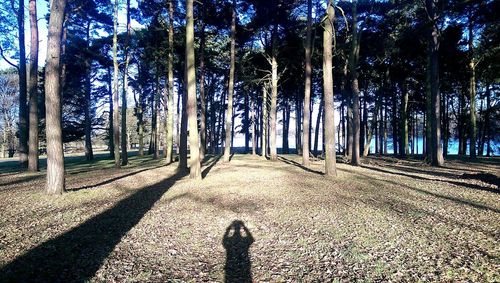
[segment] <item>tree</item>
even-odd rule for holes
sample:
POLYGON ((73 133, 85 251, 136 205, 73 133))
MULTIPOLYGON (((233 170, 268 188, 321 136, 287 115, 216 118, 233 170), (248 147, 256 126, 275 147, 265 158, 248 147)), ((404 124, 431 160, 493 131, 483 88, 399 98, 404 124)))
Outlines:
POLYGON ((324 150, 325 152, 325 175, 330 176, 336 176, 336 161, 335 138, 334 104, 333 93, 333 86, 332 43, 332 39, 334 35, 333 23, 335 18, 334 9, 332 2, 332 0, 328 0, 327 7, 327 16, 323 23, 324 28, 323 35, 323 78, 324 98, 323 96, 324 104, 324 124, 325 146, 324 150))
POLYGON ((46 117, 47 160, 47 178, 46 189, 47 193, 53 195, 62 194, 65 189, 64 157, 62 139, 61 109, 60 90, 60 66, 61 38, 66 4, 66 0, 53 0, 51 4, 48 30, 47 47, 47 55, 45 71, 45 95, 46 117))
POLYGON ((30 47, 29 78, 28 84, 29 102, 29 146, 28 171, 35 172, 39 170, 39 160, 38 149, 39 145, 38 134, 39 134, 38 127, 38 53, 39 46, 38 37, 37 10, 36 0, 30 0, 29 3, 30 27, 31 34, 30 47))
POLYGON ((121 121, 121 146, 122 160, 121 165, 124 166, 128 164, 127 141, 127 125, 126 121, 127 109, 128 86, 129 68, 129 64, 130 60, 129 56, 131 28, 130 17, 130 0, 126 0, 126 37, 124 49, 125 54, 124 55, 124 59, 125 67, 124 65, 123 84, 122 98, 121 121))
POLYGON ((224 162, 229 162, 230 158, 230 152, 232 136, 232 132, 233 106, 234 85, 235 63, 235 51, 236 17, 236 0, 233 0, 231 22, 231 35, 230 65, 230 69, 228 89, 228 102, 226 118, 225 131, 226 134, 225 137, 224 162))
POLYGON ((28 164, 28 120, 27 97, 27 89, 26 66, 25 37, 25 32, 24 23, 25 19, 24 12, 24 0, 19 0, 18 5, 17 17, 18 25, 19 53, 19 63, 18 67, 19 75, 19 82, 20 86, 19 89, 20 93, 19 98, 19 142, 18 147, 19 157, 19 161, 22 168, 26 168, 28 164))
POLYGON ((277 161, 277 147, 276 143, 277 129, 277 109, 278 87, 278 60, 277 62, 278 49, 277 26, 274 26, 273 31, 271 35, 272 40, 271 53, 271 98, 269 114, 270 114, 270 131, 269 136, 270 152, 270 161, 277 161))
POLYGON ((352 104, 353 113, 352 142, 352 151, 351 164, 357 167, 360 163, 359 157, 360 149, 360 117, 359 88, 357 66, 359 58, 359 51, 360 47, 359 42, 357 20, 357 0, 352 0, 352 24, 351 47, 351 52, 349 58, 349 71, 351 78, 352 104))
POLYGON ((173 0, 169 0, 169 16, 168 39, 168 78, 168 88, 167 111, 167 118, 166 149, 166 158, 168 163, 172 162, 173 158, 172 154, 173 148, 174 114, 174 102, 173 61, 173 40, 174 32, 173 28, 174 20, 174 7, 173 0))
POLYGON ((196 87, 195 62, 194 45, 195 47, 194 38, 194 25, 193 4, 193 0, 186 0, 186 65, 187 80, 186 84, 187 88, 187 111, 189 127, 190 157, 190 177, 194 179, 201 179, 201 167, 199 149, 199 140, 197 120, 197 110, 196 87))
POLYGON ((444 161, 442 150, 441 137, 441 122, 440 124, 441 114, 440 103, 441 99, 439 89, 439 55, 440 33, 438 25, 439 16, 437 12, 437 8, 441 4, 439 0, 426 0, 426 8, 429 21, 428 42, 429 70, 428 72, 430 88, 430 108, 431 106, 430 117, 431 145, 431 165, 435 166, 439 166, 443 165, 444 161))
POLYGON ((120 133, 119 122, 120 114, 118 106, 119 104, 119 94, 118 77, 119 73, 118 52, 118 11, 119 7, 118 4, 118 0, 115 0, 114 7, 113 32, 113 63, 114 67, 113 78, 113 105, 115 106, 112 113, 113 117, 113 135, 114 153, 115 167, 118 168, 120 167, 120 133))
POLYGON ((302 153, 302 163, 305 167, 309 165, 309 156, 310 152, 309 143, 310 112, 311 90, 311 78, 312 74, 311 57, 311 44, 312 22, 312 0, 308 0, 307 17, 307 26, 305 48, 305 86, 303 110, 303 124, 302 153))

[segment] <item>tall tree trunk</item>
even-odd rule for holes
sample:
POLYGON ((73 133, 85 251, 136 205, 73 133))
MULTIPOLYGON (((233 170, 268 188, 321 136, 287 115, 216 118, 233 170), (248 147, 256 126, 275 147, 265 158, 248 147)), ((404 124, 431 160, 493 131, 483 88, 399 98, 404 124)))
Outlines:
POLYGON ((390 88, 393 94, 392 101, 392 122, 391 120, 392 126, 392 131, 393 149, 393 153, 395 157, 398 153, 398 128, 397 123, 398 119, 397 114, 397 104, 398 96, 392 81, 390 87, 390 88))
POLYGON ((404 79, 402 89, 401 117, 401 135, 400 154, 402 157, 406 157, 409 153, 408 136, 409 135, 408 128, 408 95, 409 97, 408 91, 406 86, 406 82, 404 79))
POLYGON ((272 84, 270 114, 270 160, 274 161, 277 160, 277 147, 276 143, 277 133, 277 102, 278 90, 277 86, 278 82, 278 75, 277 71, 278 67, 277 56, 278 49, 277 34, 277 26, 275 26, 272 35, 272 54, 271 58, 272 72, 272 84))
POLYGON ((39 47, 38 36, 37 11, 36 0, 29 0, 30 29, 31 34, 30 47, 29 78, 28 84, 29 102, 29 147, 28 170, 32 172, 35 172, 39 170, 39 153, 38 155, 39 140, 38 136, 39 132, 38 126, 39 122, 38 115, 38 53, 39 47))
POLYGON ((188 125, 187 102, 187 91, 186 76, 187 66, 188 65, 184 64, 185 68, 184 69, 184 74, 185 74, 183 82, 182 101, 182 109, 180 125, 179 142, 179 163, 178 165, 181 170, 184 170, 188 168, 187 151, 188 125))
POLYGON ((256 109, 255 100, 251 98, 250 99, 250 116, 251 134, 252 154, 252 155, 256 155, 256 151, 257 145, 256 147, 257 138, 256 140, 257 135, 256 130, 256 109))
POLYGON ((362 114, 360 134, 360 150, 365 148, 365 140, 367 124, 367 118, 368 114, 367 109, 367 98, 366 100, 367 95, 365 93, 363 96, 363 104, 362 102, 363 108, 361 112, 362 114))
POLYGON ((211 115, 211 121, 210 142, 211 153, 214 154, 216 153, 216 146, 218 137, 217 136, 217 130, 216 126, 217 120, 216 110, 217 110, 216 103, 214 95, 211 95, 211 101, 212 101, 210 109, 211 115))
MULTIPOLYGON (((113 117, 114 112, 113 91, 112 73, 110 67, 107 68, 108 78, 108 88, 109 110, 109 125, 108 134, 109 138, 108 142, 110 154, 110 157, 114 158, 114 152, 115 154, 114 145, 113 135, 114 127, 114 121, 113 117)), ((141 147, 139 147, 139 155, 141 155, 141 147)))
POLYGON ((305 48, 305 77, 304 112, 303 124, 302 153, 302 163, 305 167, 309 165, 310 143, 310 131, 307 129, 310 129, 310 117, 311 85, 312 77, 311 50, 312 22, 312 0, 308 0, 307 21, 307 26, 305 48))
POLYGON ((477 136, 476 113, 476 63, 474 57, 473 37, 472 24, 472 20, 469 15, 469 25, 468 29, 469 35, 469 39, 468 44, 470 60, 469 64, 470 78, 469 94, 470 94, 470 142, 469 144, 470 156, 471 160, 476 158, 476 148, 477 136))
POLYGON ((113 78, 113 102, 114 106, 113 113, 113 121, 114 119, 113 128, 114 157, 115 163, 115 167, 120 169, 120 136, 119 121, 120 117, 119 108, 119 94, 118 85, 119 65, 117 56, 118 42, 118 4, 118 0, 115 0, 114 7, 113 35, 113 63, 114 67, 113 78))
MULTIPOLYGON (((85 88, 85 109, 84 113, 85 117, 85 154, 86 160, 93 160, 92 139, 91 135, 92 133, 92 128, 91 105, 91 82, 92 64, 91 60, 88 55, 85 60, 85 64, 86 72, 84 90, 85 88)), ((91 21, 89 20, 86 27, 86 49, 89 50, 90 48, 90 33, 91 21)))
POLYGON ((316 125, 314 139, 314 155, 317 156, 318 156, 318 151, 319 135, 321 120, 323 116, 324 101, 322 97, 319 107, 316 121, 316 125))
POLYGON ((143 109, 141 95, 142 97, 142 90, 139 96, 139 100, 136 96, 136 92, 134 92, 135 109, 135 114, 137 118, 137 123, 138 143, 139 143, 138 148, 138 156, 143 156, 144 154, 144 132, 143 113, 143 109))
POLYGON ((156 85, 156 89, 154 93, 153 114, 153 124, 152 122, 153 127, 152 131, 153 139, 153 159, 159 158, 160 154, 159 155, 160 133, 160 105, 161 89, 159 79, 159 74, 161 71, 159 64, 156 64, 155 81, 156 85))
POLYGON ((426 107, 425 114, 426 119, 425 130, 426 144, 425 155, 425 159, 431 162, 432 158, 432 141, 431 120, 432 110, 431 97, 432 93, 431 88, 431 58, 430 54, 431 44, 429 40, 428 47, 427 63, 426 74, 426 90, 425 88, 426 94, 425 103, 426 107))
POLYGON ((193 5, 193 0, 186 0, 186 44, 187 84, 187 111, 189 127, 190 157, 190 177, 193 179, 201 179, 201 169, 199 145, 199 140, 197 120, 197 110, 196 87, 195 62, 194 24, 193 5))
POLYGON ((325 175, 330 176, 337 176, 336 167, 335 131, 334 110, 333 74, 332 55, 332 39, 334 35, 333 32, 333 22, 335 17, 334 10, 332 6, 332 0, 328 0, 327 13, 328 17, 324 21, 323 44, 323 66, 324 110, 324 146, 323 150, 325 158, 325 175))
MULTIPOLYGON (((244 97, 244 118, 243 116, 244 122, 243 120, 245 135, 245 153, 248 153, 250 144, 250 132, 249 111, 250 106, 249 105, 249 99, 250 99, 248 94, 247 93, 244 97)), ((233 139, 234 141, 234 137, 233 135, 233 139)))
POLYGON ((174 121, 174 97, 173 58, 173 37, 174 29, 173 31, 174 17, 173 12, 174 8, 173 0, 169 0, 169 17, 168 40, 168 80, 168 87, 167 110, 166 145, 166 159, 168 163, 173 162, 173 143, 174 121))
POLYGON ((205 62, 204 58, 205 46, 205 10, 204 12, 205 7, 201 7, 200 32, 200 65, 199 69, 200 75, 200 91, 199 89, 200 95, 200 106, 201 110, 200 125, 200 142, 201 140, 200 149, 200 159, 203 160, 205 156, 206 150, 206 131, 207 133, 206 126, 206 106, 205 83, 205 62))
POLYGON ((129 55, 131 30, 130 13, 130 0, 126 0, 126 36, 124 50, 124 59, 125 67, 124 65, 123 83, 122 98, 121 121, 121 150, 122 158, 121 165, 126 166, 128 163, 127 140, 127 118, 126 120, 127 112, 128 83, 129 64, 130 60, 129 55))
POLYGON ((486 105, 485 122, 485 126, 487 134, 486 142, 487 150, 487 154, 486 154, 488 157, 491 156, 491 139, 492 137, 490 121, 491 105, 491 91, 489 83, 486 88, 486 105))
POLYGON ((261 141, 261 155, 265 160, 267 157, 267 134, 268 126, 267 128, 268 122, 268 101, 267 88, 265 84, 262 88, 262 124, 261 129, 262 127, 261 134, 262 134, 261 141))
POLYGON ((230 68, 228 88, 228 102, 226 118, 225 129, 225 139, 224 156, 223 161, 227 163, 230 160, 232 135, 232 130, 233 122, 232 124, 233 112, 233 104, 234 84, 235 62, 235 44, 236 22, 236 4, 235 0, 233 0, 232 11, 230 48, 230 68))
POLYGON ((359 44, 357 26, 357 1, 353 0, 352 5, 353 5, 352 10, 352 42, 350 58, 349 65, 349 70, 351 77, 351 86, 353 102, 353 129, 352 134, 353 138, 352 149, 352 155, 351 164, 357 167, 360 163, 359 156, 360 144, 359 146, 360 134, 360 119, 359 114, 360 110, 359 99, 359 95, 358 74, 356 70, 359 56, 359 44))
POLYGON ((61 36, 66 4, 66 0, 53 0, 51 4, 48 30, 47 45, 47 54, 45 68, 45 96, 46 118, 47 157, 47 178, 46 189, 47 193, 53 195, 62 194, 65 189, 65 180, 64 157, 62 136, 60 85, 60 68, 61 36))
POLYGON ((370 148, 371 141, 373 137, 373 133, 375 129, 377 126, 377 114, 379 111, 380 106, 381 102, 381 98, 377 98, 375 105, 374 111, 372 117, 371 124, 369 127, 367 124, 367 139, 365 145, 364 144, 363 156, 367 156, 369 152, 370 148))
POLYGON ((439 80, 439 31, 437 25, 438 16, 436 12, 437 6, 440 6, 439 0, 426 0, 427 10, 429 15, 431 27, 429 33, 430 78, 431 108, 431 115, 430 119, 431 129, 431 166, 441 166, 444 162, 442 151, 440 118, 441 114, 440 103, 439 80))
POLYGON ((387 120, 388 116, 387 111, 387 98, 384 98, 384 102, 383 107, 384 111, 384 120, 382 126, 383 124, 383 151, 380 153, 384 155, 388 154, 387 153, 388 143, 388 127, 387 120))
POLYGON ((296 102, 295 109, 296 116, 296 120, 295 127, 296 125, 295 136, 295 146, 298 155, 302 155, 302 101, 300 97, 297 97, 295 101, 296 102))
POLYGON ((288 108, 288 102, 285 97, 283 102, 282 117, 282 153, 287 155, 288 151, 288 126, 289 128, 288 121, 288 114, 287 116, 288 108))
POLYGON ((19 160, 21 168, 27 168, 28 164, 28 119, 27 96, 27 88, 26 65, 25 36, 24 21, 25 23, 24 0, 19 0, 17 16, 18 25, 19 53, 19 64, 18 68, 19 74, 19 123, 18 127, 19 129, 19 143, 18 148, 19 160))

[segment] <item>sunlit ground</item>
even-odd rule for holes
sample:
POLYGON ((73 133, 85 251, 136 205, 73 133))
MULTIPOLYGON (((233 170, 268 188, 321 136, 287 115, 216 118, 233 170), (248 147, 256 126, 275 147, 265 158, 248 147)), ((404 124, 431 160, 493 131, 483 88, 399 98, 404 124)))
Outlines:
POLYGON ((176 163, 168 166, 150 157, 131 157, 131 165, 119 170, 113 168, 113 162, 103 153, 95 162, 87 163, 80 157, 69 157, 67 164, 67 193, 57 198, 44 195, 44 172, 36 174, 18 173, 7 162, 0 165, 0 281, 83 281, 164 281, 170 279, 201 281, 291 281, 351 281, 355 280, 372 281, 500 281, 499 251, 500 222, 499 159, 483 159, 470 165, 458 160, 447 163, 444 168, 434 169, 416 160, 403 161, 390 158, 364 160, 362 169, 338 163, 338 177, 333 179, 322 176, 323 162, 317 160, 308 168, 303 168, 297 155, 281 155, 279 161, 273 162, 249 155, 234 155, 230 163, 225 165, 216 155, 205 159, 202 181, 191 181, 183 172, 176 172, 176 163))

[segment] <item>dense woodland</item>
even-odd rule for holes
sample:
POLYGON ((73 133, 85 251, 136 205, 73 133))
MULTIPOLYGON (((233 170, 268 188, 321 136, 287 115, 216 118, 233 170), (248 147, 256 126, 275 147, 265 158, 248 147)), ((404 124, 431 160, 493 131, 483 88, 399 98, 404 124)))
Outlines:
POLYGON ((18 156, 21 168, 39 171, 39 154, 47 154, 47 193, 60 194, 65 190, 64 155, 63 144, 83 140, 86 159, 92 161, 97 140, 105 142, 116 167, 127 166, 130 148, 137 147, 139 157, 146 154, 172 162, 178 160, 179 169, 190 168, 191 178, 201 178, 201 162, 207 154, 223 154, 225 162, 229 162, 235 135, 244 135, 244 151, 275 161, 278 157, 277 139, 282 138, 280 153, 296 153, 302 156, 302 165, 307 167, 313 158, 325 159, 325 175, 335 176, 337 157, 358 167, 363 156, 392 154, 402 158, 417 156, 434 166, 444 165, 451 144, 458 144, 458 155, 473 158, 498 154, 500 66, 500 3, 496 1, 427 0, 423 1, 299 1, 279 0, 187 1, 51 0, 48 15, 37 15, 37 7, 47 3, 34 0, 21 1, 3 2, 0 11, 0 49, 3 59, 11 66, 0 73, 1 144, 3 155, 18 156), (39 46, 38 18, 48 17, 47 58, 45 62, 38 62, 39 46), (294 139, 292 149, 289 139, 294 139))

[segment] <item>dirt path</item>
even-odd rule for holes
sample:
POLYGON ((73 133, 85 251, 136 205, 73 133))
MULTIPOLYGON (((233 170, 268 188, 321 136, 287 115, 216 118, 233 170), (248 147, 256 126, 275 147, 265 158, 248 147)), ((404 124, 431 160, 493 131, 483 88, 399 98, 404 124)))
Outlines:
POLYGON ((446 168, 433 169, 418 162, 368 159, 362 169, 343 164, 338 165, 338 178, 330 179, 323 176, 321 161, 303 169, 297 156, 282 156, 278 162, 267 161, 247 155, 235 155, 229 165, 211 158, 204 166, 204 181, 192 181, 174 170, 176 165, 168 166, 138 158, 131 160, 138 166, 120 171, 88 167, 69 170, 68 187, 73 190, 55 199, 43 195, 44 175, 0 175, 0 280, 101 281, 218 281, 242 282, 252 280, 257 282, 357 280, 370 281, 500 281, 500 192, 498 186, 499 167, 494 164, 477 164, 464 170, 459 162, 448 163, 446 168))

